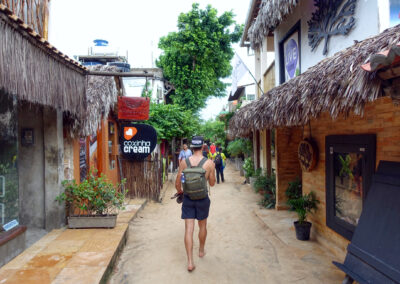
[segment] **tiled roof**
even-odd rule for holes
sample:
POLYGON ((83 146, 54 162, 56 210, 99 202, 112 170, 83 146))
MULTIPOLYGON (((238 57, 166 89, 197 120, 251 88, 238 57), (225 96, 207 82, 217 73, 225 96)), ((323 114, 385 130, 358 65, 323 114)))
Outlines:
POLYGON ((366 64, 362 65, 361 68, 368 72, 372 72, 383 68, 392 65, 394 65, 400 62, 400 43, 398 44, 393 46, 388 49, 375 54, 372 54, 369 60, 366 64))

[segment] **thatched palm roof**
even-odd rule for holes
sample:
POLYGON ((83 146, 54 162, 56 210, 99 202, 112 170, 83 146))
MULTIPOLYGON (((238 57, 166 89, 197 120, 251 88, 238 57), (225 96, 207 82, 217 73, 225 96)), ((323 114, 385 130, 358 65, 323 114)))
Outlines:
MULTIPOLYGON (((117 102, 118 92, 116 85, 115 78, 111 76, 92 76, 88 75, 86 98, 85 98, 87 107, 85 112, 70 116, 73 120, 71 132, 80 136, 88 136, 94 134, 98 129, 102 120, 107 118, 110 111, 117 102)), ((98 65, 96 66, 90 67, 90 71, 111 72, 117 72, 119 67, 104 65, 98 65)))
POLYGON ((70 59, 52 46, 45 40, 11 12, 6 6, 0 4, 0 88, 10 94, 16 95, 18 99, 30 102, 54 107, 67 112, 77 113, 85 111, 86 107, 84 103, 86 80, 85 74, 86 69, 74 60, 70 59))
POLYGON ((252 49, 259 47, 265 37, 269 35, 285 18, 285 17, 291 13, 298 2, 298 0, 262 0, 261 6, 259 9, 258 15, 248 30, 248 37, 250 41, 252 49))
POLYGON ((274 88, 259 99, 239 110, 230 121, 230 129, 235 135, 246 136, 254 129, 259 130, 268 128, 298 126, 308 123, 309 119, 318 117, 323 112, 328 112, 334 120, 341 114, 347 115, 351 110, 357 114, 362 115, 366 103, 376 100, 381 94, 381 81, 375 72, 369 73, 364 71, 360 66, 368 61, 370 56, 398 44, 400 40, 400 24, 392 28, 386 30, 380 34, 357 43, 352 46, 337 53, 331 57, 323 60, 300 75, 279 86, 274 88))
MULTIPOLYGON (((59 51, 55 48, 10 11, 6 6, 0 4, 0 89, 6 93, 14 95, 20 100, 24 100, 31 103, 49 106, 63 111, 71 124, 71 132, 76 135, 85 136, 95 133, 103 118, 107 118, 109 112, 116 102, 118 94, 114 77, 92 76, 88 75, 88 69, 59 51)), ((119 68, 111 66, 94 66, 90 71, 101 71, 116 72, 119 68)))

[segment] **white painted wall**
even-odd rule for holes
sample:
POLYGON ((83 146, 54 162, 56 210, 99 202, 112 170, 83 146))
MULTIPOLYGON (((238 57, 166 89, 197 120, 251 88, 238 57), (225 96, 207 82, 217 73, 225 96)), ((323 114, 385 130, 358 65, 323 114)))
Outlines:
MULTIPOLYGON (((311 19, 312 14, 316 9, 312 0, 304 0, 299 2, 298 6, 294 9, 293 13, 286 18, 274 31, 275 59, 277 65, 275 70, 276 74, 276 85, 280 84, 279 51, 279 43, 285 36, 290 29, 301 19, 301 25, 300 29, 301 35, 301 64, 300 68, 301 73, 305 72, 309 67, 313 66, 322 60, 354 44, 354 40, 360 41, 377 34, 380 32, 378 2, 383 0, 358 0, 354 17, 356 21, 355 25, 347 36, 340 35, 331 37, 328 46, 328 54, 325 56, 323 55, 324 41, 321 41, 317 48, 313 52, 308 44, 308 26, 307 22, 311 19)), ((383 17, 386 14, 381 13, 383 17)))

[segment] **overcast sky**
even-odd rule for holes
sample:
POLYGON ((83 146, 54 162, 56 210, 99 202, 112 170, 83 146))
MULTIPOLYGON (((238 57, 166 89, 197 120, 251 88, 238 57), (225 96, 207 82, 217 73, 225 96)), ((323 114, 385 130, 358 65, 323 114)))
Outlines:
MULTIPOLYGON (((152 67, 154 61, 159 55, 161 51, 157 48, 159 38, 177 30, 176 26, 178 15, 182 12, 188 12, 191 8, 192 1, 184 0, 155 0, 151 1, 125 0, 57 0, 51 2, 50 15, 49 41, 57 48, 71 57, 75 55, 83 55, 88 53, 88 48, 93 45, 93 39, 103 39, 108 40, 112 48, 118 50, 121 55, 128 53, 128 57, 131 67, 152 67)), ((219 16, 225 11, 233 10, 237 23, 245 24, 250 0, 239 1, 223 0, 211 0, 207 1, 197 0, 203 10, 208 3, 218 10, 219 16)), ((201 113, 202 118, 207 119, 216 116, 227 102, 227 98, 219 99, 214 98, 209 100, 207 107, 201 113)), ((236 44, 235 49, 251 70, 254 65, 254 57, 247 57, 246 48, 241 48, 236 44)), ((249 80, 247 76, 239 83, 247 83, 249 80)), ((229 95, 230 88, 226 91, 229 95)))

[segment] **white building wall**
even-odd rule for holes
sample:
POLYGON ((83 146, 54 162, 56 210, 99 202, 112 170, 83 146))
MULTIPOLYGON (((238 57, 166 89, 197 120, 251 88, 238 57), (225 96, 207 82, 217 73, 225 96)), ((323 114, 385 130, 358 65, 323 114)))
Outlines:
MULTIPOLYGON (((281 56, 279 52, 279 43, 293 26, 300 20, 300 26, 301 38, 300 42, 301 50, 301 61, 300 72, 302 73, 322 60, 333 55, 337 52, 353 45, 355 40, 360 41, 377 34, 381 31, 379 16, 384 17, 386 14, 382 12, 385 8, 384 2, 379 2, 388 0, 358 0, 356 5, 355 16, 355 25, 348 35, 339 35, 330 37, 328 45, 328 52, 326 56, 323 55, 324 41, 323 39, 314 51, 311 51, 311 48, 308 44, 308 22, 311 18, 312 14, 316 9, 313 0, 304 0, 299 2, 292 14, 287 17, 274 31, 276 67, 276 85, 280 85, 280 74, 279 57, 281 56), (381 12, 379 12, 378 5, 378 1, 381 8, 381 12)), ((384 18, 380 21, 385 23, 384 18)), ((389 25, 384 23, 384 26, 389 25)))

